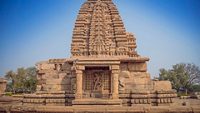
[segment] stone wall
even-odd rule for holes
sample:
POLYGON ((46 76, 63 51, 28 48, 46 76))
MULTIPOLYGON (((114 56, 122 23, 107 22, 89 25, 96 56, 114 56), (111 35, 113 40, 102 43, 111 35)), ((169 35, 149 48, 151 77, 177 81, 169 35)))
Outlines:
MULTIPOLYGON (((142 90, 149 89, 150 85, 150 76, 148 72, 147 74, 147 67, 145 62, 138 63, 130 62, 128 63, 121 63, 120 66, 120 75, 119 73, 120 78, 119 79, 120 83, 122 83, 124 88, 122 89, 124 90, 134 90, 132 89, 136 90, 139 89, 137 90, 142 90)), ((119 88, 121 89, 123 88, 119 88)))
POLYGON ((138 107, 130 107, 108 106, 87 106, 85 107, 81 106, 71 107, 53 106, 14 106, 8 106, 2 105, 4 106, 0 106, 0 112, 3 113, 42 113, 200 113, 200 109, 199 106, 175 106, 167 107, 169 106, 152 107, 148 107, 142 106, 138 107))
POLYGON ((152 83, 153 86, 152 86, 155 91, 168 91, 172 90, 171 82, 169 81, 161 81, 155 80, 157 81, 152 81, 153 85, 152 83))
POLYGON ((67 62, 66 62, 63 60, 55 59, 51 59, 51 60, 44 62, 43 62, 37 64, 38 74, 37 78, 39 82, 37 86, 37 91, 45 91, 49 92, 54 91, 71 91, 69 90, 73 89, 71 84, 73 81, 73 77, 71 69, 72 65, 67 62))

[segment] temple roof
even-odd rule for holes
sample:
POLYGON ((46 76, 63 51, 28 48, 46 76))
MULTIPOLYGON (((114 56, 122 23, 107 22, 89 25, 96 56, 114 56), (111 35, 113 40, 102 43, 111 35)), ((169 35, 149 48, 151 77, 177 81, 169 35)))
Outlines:
POLYGON ((72 42, 71 47, 71 51, 72 57, 78 57, 85 56, 83 57, 96 56, 102 57, 111 56, 122 56, 133 57, 137 57, 138 55, 135 50, 136 48, 136 40, 133 34, 129 33, 126 32, 124 25, 117 9, 115 5, 112 1, 113 0, 87 0, 82 6, 77 17, 77 18, 73 32, 72 42))

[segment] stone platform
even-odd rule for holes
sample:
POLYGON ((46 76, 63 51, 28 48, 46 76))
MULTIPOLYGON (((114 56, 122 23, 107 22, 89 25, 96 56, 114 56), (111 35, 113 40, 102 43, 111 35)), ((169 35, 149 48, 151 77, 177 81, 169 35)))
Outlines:
POLYGON ((106 105, 117 106, 121 106, 122 100, 118 99, 113 99, 115 100, 111 99, 81 99, 79 100, 77 99, 73 101, 72 104, 78 106, 85 105, 83 106, 88 105, 92 105, 90 106, 97 105, 106 105))
POLYGON ((141 107, 127 107, 111 106, 107 107, 109 106, 86 106, 82 107, 78 106, 63 107, 59 106, 0 106, 0 112, 3 113, 10 111, 13 113, 200 113, 200 107, 198 106, 191 106, 193 107, 187 106, 159 106, 141 107), (8 107, 9 109, 9 110, 7 109, 8 107))

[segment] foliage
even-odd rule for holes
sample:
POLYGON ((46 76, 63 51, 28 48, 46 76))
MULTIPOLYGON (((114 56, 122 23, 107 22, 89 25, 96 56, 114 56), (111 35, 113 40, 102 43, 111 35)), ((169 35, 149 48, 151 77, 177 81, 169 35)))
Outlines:
POLYGON ((189 95, 184 92, 178 92, 177 95, 179 97, 183 96, 187 96, 189 95))
POLYGON ((13 95, 12 92, 6 92, 5 95, 8 96, 12 96, 13 95))
POLYGON ((194 64, 189 64, 179 63, 181 64, 177 64, 172 67, 173 68, 168 70, 164 69, 160 69, 159 79, 162 80, 167 80, 171 81, 172 85, 172 87, 178 91, 185 90, 192 91, 192 86, 196 84, 199 84, 200 82, 200 71, 199 67, 194 64))
POLYGON ((7 89, 5 90, 15 93, 26 93, 35 91, 36 87, 36 80, 37 82, 36 75, 36 68, 32 67, 28 68, 18 68, 16 72, 12 71, 12 70, 7 72, 5 76, 8 80, 7 89))
POLYGON ((200 92, 200 85, 193 85, 192 87, 192 91, 195 92, 200 92))

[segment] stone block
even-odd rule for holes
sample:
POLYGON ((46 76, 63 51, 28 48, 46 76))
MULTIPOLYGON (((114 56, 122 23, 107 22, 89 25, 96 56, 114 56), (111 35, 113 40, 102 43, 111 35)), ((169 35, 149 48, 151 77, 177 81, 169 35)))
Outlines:
POLYGON ((153 81, 153 89, 156 91, 171 91, 172 89, 171 82, 169 81, 153 81))
POLYGON ((64 73, 59 73, 58 75, 60 79, 64 79, 67 75, 66 72, 62 72, 64 73))
POLYGON ((119 70, 120 69, 119 65, 112 65, 112 70, 119 70))
POLYGON ((120 70, 123 71, 128 71, 128 64, 126 63, 121 63, 120 66, 120 70))
POLYGON ((146 72, 147 70, 147 64, 145 63, 130 63, 128 64, 128 68, 130 71, 139 72, 146 72))
POLYGON ((37 69, 42 70, 54 70, 55 69, 55 65, 54 64, 50 64, 47 62, 42 62, 44 63, 40 63, 36 65, 37 69))
POLYGON ((128 71, 121 71, 119 75, 120 77, 125 78, 130 78, 130 72, 128 71))
POLYGON ((47 81, 46 79, 46 84, 52 85, 50 84, 54 85, 52 84, 59 85, 70 85, 70 81, 72 80, 69 79, 48 79, 47 81))

